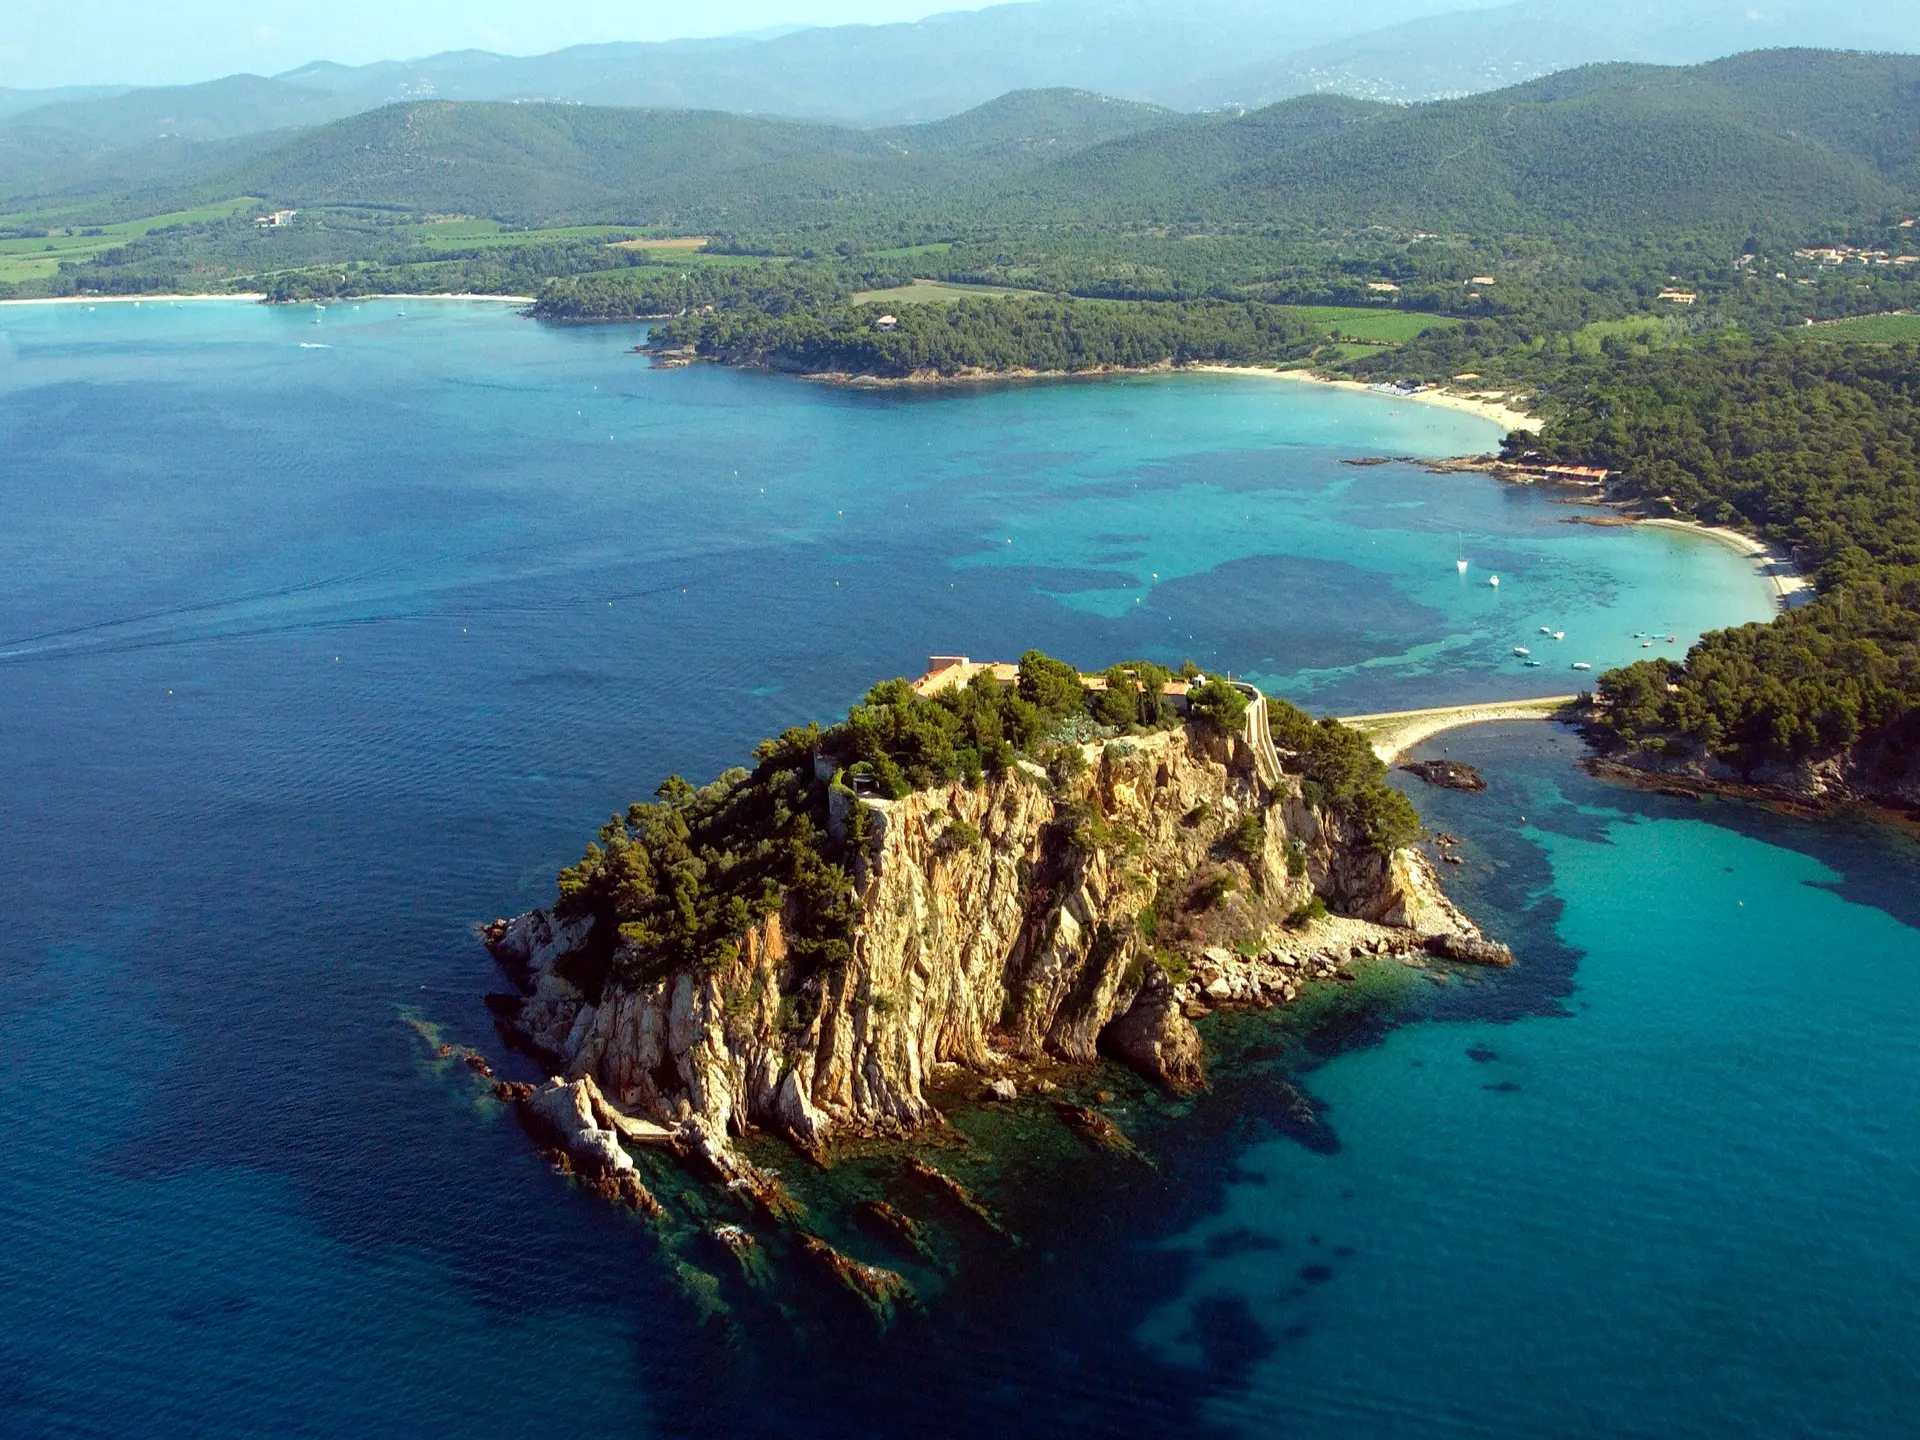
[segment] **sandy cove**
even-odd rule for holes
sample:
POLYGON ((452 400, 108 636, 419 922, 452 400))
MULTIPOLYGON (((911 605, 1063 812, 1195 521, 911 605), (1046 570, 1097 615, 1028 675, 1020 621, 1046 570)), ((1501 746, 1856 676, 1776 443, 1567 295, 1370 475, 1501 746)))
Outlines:
POLYGON ((1360 393, 1438 406, 1474 415, 1500 425, 1505 432, 1539 427, 1538 419, 1513 406, 1508 396, 1491 394, 1464 394, 1438 389, 1402 394, 1375 390, 1371 385, 1357 381, 1324 377, 1307 370, 1216 364, 1202 364, 1183 367, 1189 370, 1213 373, 1259 376, 1325 386, 1360 393))
POLYGON ((1760 573, 1772 582, 1780 609, 1792 609, 1809 602, 1814 596, 1813 582, 1788 554, 1751 535, 1730 528, 1711 526, 1696 521, 1655 517, 1634 519, 1634 523, 1695 533, 1727 546, 1754 560, 1760 573))

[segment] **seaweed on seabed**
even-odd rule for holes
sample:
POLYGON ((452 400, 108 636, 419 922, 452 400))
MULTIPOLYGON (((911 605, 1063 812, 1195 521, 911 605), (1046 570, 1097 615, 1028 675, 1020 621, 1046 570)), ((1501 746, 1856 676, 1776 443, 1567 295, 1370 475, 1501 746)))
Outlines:
POLYGON ((882 1267, 865 1264, 846 1255, 815 1235, 802 1231, 797 1235, 802 1251, 864 1303, 883 1326, 893 1319, 898 1301, 913 1302, 916 1297, 911 1287, 899 1273, 882 1267))
POLYGON ((905 1167, 908 1173, 943 1192, 983 1223, 991 1231, 1016 1245, 1020 1243, 1018 1237, 1011 1234, 994 1213, 961 1182, 916 1156, 909 1156, 905 1167))
POLYGON ((870 1231, 884 1238, 904 1253, 930 1264, 938 1264, 937 1256, 920 1223, 884 1200, 869 1198, 859 1201, 854 1208, 855 1217, 870 1231))

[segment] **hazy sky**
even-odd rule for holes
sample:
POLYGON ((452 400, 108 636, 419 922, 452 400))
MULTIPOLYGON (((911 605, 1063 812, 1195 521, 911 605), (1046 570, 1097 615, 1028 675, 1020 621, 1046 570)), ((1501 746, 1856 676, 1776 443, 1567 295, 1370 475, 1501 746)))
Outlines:
POLYGON ((319 58, 358 63, 468 47, 529 55, 577 43, 719 35, 801 23, 873 23, 913 19, 940 11, 981 8, 986 0, 673 0, 5 0, 0 6, 0 87, 33 88, 67 84, 186 83, 241 71, 272 74, 319 58))

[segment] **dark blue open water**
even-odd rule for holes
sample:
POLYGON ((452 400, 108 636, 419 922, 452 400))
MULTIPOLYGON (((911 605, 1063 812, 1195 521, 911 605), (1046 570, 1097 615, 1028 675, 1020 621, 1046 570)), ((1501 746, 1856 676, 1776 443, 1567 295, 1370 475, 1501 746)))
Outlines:
POLYGON ((1911 846, 1883 833, 1619 792, 1580 775, 1570 739, 1540 727, 1448 738, 1497 777, 1488 795, 1418 794, 1431 822, 1468 839, 1461 894, 1523 954, 1514 974, 1463 985, 1384 975, 1298 1015, 1222 1021, 1216 1090, 1179 1116, 1140 1100, 1137 1130, 1159 1168, 1100 1160, 1008 1174, 996 1197, 1028 1243, 975 1264, 891 1335, 812 1313, 706 1322, 644 1228, 549 1175, 515 1128, 429 1058, 407 1019, 496 1051, 478 997, 496 982, 470 926, 541 900, 598 819, 674 770, 710 775, 771 730, 836 713, 867 684, 945 650, 1008 656, 1036 644, 1091 665, 1134 654, 1235 668, 1319 707, 1353 711, 1575 688, 1567 664, 1639 658, 1638 630, 1680 636, 1766 614, 1765 593, 1739 557, 1690 537, 1574 526, 1544 497, 1404 466, 1352 469, 1341 458, 1484 449, 1492 427, 1444 411, 1245 379, 1189 377, 911 397, 856 395, 719 370, 646 371, 626 330, 546 331, 493 306, 416 303, 304 312, 231 305, 0 309, 0 1433, 30 1435, 692 1434, 1881 1435, 1910 1432, 1920 1300, 1920 886, 1911 846), (1511 656, 1545 623, 1568 633, 1540 670, 1511 656))

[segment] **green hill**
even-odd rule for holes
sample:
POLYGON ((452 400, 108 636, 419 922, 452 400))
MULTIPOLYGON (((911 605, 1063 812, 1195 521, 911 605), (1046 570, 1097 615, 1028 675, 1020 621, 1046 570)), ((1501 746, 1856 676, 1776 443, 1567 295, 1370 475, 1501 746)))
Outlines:
POLYGON ((1214 232, 1387 230, 1595 238, 1686 234, 1811 236, 1911 210, 1920 191, 1920 58, 1780 50, 1693 67, 1593 66, 1468 99, 1406 107, 1311 95, 1241 116, 1188 116, 1072 90, 1021 91, 944 121, 874 130, 701 111, 436 101, 395 105, 303 131, 196 145, 179 140, 99 156, 74 132, 22 126, 58 159, 32 161, 0 131, 0 189, 60 195, 138 192, 165 210, 236 194, 258 194, 284 206, 367 205, 414 212, 475 214, 525 226, 593 222, 676 227, 801 245, 1093 225, 1108 234, 1161 227, 1214 232))
POLYGON ((1173 125, 1185 117, 1160 107, 1067 88, 1015 91, 953 117, 923 124, 893 127, 874 132, 881 140, 906 152, 988 161, 1013 166, 1049 161, 1116 138, 1173 125))
POLYGON ((1679 229, 1806 228, 1878 214, 1908 203, 1920 185, 1920 58, 1811 52, 1767 52, 1684 69, 1618 65, 1589 67, 1471 99, 1400 108, 1308 96, 1236 119, 1138 135, 1069 157, 1020 183, 1024 201, 1040 212, 1194 223, 1384 224, 1432 230, 1643 233, 1679 229))
POLYGON ((435 101, 386 107, 298 135, 261 160, 229 173, 216 189, 261 194, 287 205, 358 203, 482 215, 526 224, 645 217, 645 223, 704 227, 827 224, 837 215, 855 219, 897 206, 936 207, 974 187, 1145 127, 1160 127, 1178 119, 1171 112, 1074 90, 1014 93, 945 121, 873 131, 701 111, 435 101))

